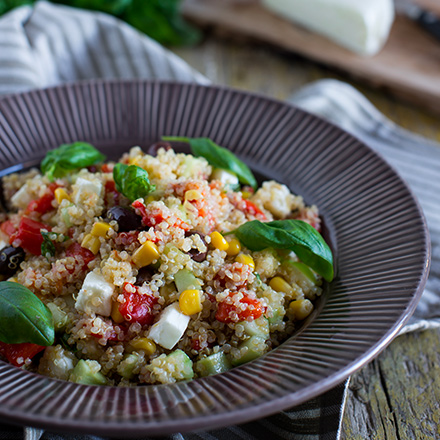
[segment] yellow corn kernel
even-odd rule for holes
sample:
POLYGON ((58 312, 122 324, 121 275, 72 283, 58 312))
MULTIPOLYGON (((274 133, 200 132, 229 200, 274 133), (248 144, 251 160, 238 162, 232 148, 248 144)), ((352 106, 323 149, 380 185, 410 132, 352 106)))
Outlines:
POLYGON ((235 256, 239 254, 241 250, 241 245, 239 240, 235 238, 234 238, 229 241, 229 246, 227 250, 226 251, 228 256, 235 256))
POLYGON ((120 312, 119 309, 120 303, 116 301, 113 301, 112 303, 111 316, 112 320, 117 324, 124 322, 124 320, 125 320, 123 316, 120 312))
POLYGON ((302 299, 298 300, 295 300, 290 303, 289 306, 290 311, 294 314, 294 319, 299 320, 303 320, 308 317, 313 310, 313 305, 311 301, 307 299, 302 299))
POLYGON ((201 193, 199 191, 195 190, 189 190, 185 192, 185 201, 198 200, 202 198, 203 197, 201 193))
POLYGON ((71 199, 64 188, 56 188, 54 192, 54 194, 55 198, 59 205, 63 200, 67 199, 65 200, 71 201, 71 199))
POLYGON ((147 338, 137 338, 130 341, 130 345, 136 350, 143 350, 146 354, 151 355, 156 351, 156 345, 151 339, 147 338))
POLYGON ((179 301, 179 305, 181 310, 183 314, 188 315, 192 315, 201 312, 202 308, 201 295, 200 291, 195 289, 189 289, 184 291, 180 294, 179 301))
POLYGON ((81 244, 82 247, 88 249, 94 254, 96 255, 99 251, 101 244, 99 237, 97 237, 91 234, 87 234, 84 238, 81 244))
POLYGON ((11 282, 18 283, 18 279, 15 277, 10 277, 12 278, 8 278, 7 281, 11 282))
POLYGON ((253 271, 255 268, 255 264, 253 258, 249 255, 241 253, 235 259, 235 261, 246 265, 250 266, 253 271))
POLYGON ((225 238, 217 231, 215 231, 210 234, 211 242, 212 246, 218 250, 227 251, 229 247, 229 244, 225 238))
POLYGON ((146 198, 146 200, 145 201, 147 205, 155 201, 156 200, 154 196, 150 195, 146 198))
POLYGON ((295 291, 290 284, 285 281, 282 277, 276 276, 270 280, 269 285, 272 289, 278 292, 288 293, 286 294, 292 295, 296 292, 295 291))
POLYGON ((90 232, 93 236, 100 237, 106 237, 111 227, 108 223, 102 222, 96 222, 93 226, 91 232, 90 232))
POLYGON ((252 193, 247 191, 242 191, 242 198, 245 199, 249 199, 252 195, 252 193))
POLYGON ((154 261, 158 259, 160 254, 156 245, 151 241, 147 241, 140 247, 136 250, 132 257, 132 260, 138 268, 150 265, 154 261))
POLYGON ((140 158, 139 157, 136 157, 129 159, 129 165, 134 165, 139 166, 140 160, 140 158))

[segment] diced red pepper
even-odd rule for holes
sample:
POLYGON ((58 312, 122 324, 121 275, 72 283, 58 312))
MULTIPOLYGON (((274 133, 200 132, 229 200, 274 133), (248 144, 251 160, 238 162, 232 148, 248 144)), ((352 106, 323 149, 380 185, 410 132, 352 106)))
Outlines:
POLYGON ((246 200, 243 200, 245 208, 243 210, 244 213, 254 216, 261 220, 267 220, 266 216, 254 203, 249 200, 245 199, 246 200))
POLYGON ((120 200, 120 193, 117 191, 116 186, 114 181, 110 180, 105 183, 105 200, 107 203, 107 205, 113 205, 115 206, 119 204, 120 200))
POLYGON ((31 359, 40 352, 46 348, 46 347, 35 344, 29 343, 11 344, 7 344, 0 341, 0 354, 7 359, 10 364, 20 367, 23 366, 28 359, 31 359))
POLYGON ((79 243, 75 242, 68 247, 66 251, 66 256, 69 257, 76 257, 78 256, 82 258, 84 262, 82 268, 81 266, 81 270, 85 270, 90 262, 95 259, 95 255, 89 250, 85 248, 82 247, 79 243))
POLYGON ((104 173, 109 173, 113 172, 113 166, 111 166, 108 164, 103 164, 101 167, 101 172, 104 173))
POLYGON ((45 214, 53 209, 52 202, 54 199, 54 190, 60 186, 54 183, 51 183, 48 188, 48 191, 42 196, 39 199, 33 200, 29 203, 25 211, 25 214, 29 214, 35 212, 41 215, 45 214))
POLYGON ((153 307, 158 302, 158 298, 151 294, 142 294, 139 292, 138 287, 126 282, 123 287, 123 294, 126 301, 119 306, 120 312, 126 321, 131 322, 137 322, 143 325, 151 325, 154 320, 154 312, 153 307))
POLYGON ((20 221, 18 229, 15 233, 10 236, 10 245, 17 241, 17 245, 21 247, 25 250, 35 255, 41 255, 41 246, 43 242, 43 238, 41 234, 41 229, 52 230, 49 226, 31 219, 27 217, 22 217, 20 221))
POLYGON ((10 236, 16 232, 17 230, 17 229, 11 220, 7 220, 0 225, 0 230, 6 234, 6 235, 10 236))
POLYGON ((264 311, 262 304, 257 299, 251 298, 244 294, 242 298, 239 301, 240 305, 239 307, 233 303, 232 297, 237 294, 235 292, 231 292, 228 298, 218 304, 216 315, 216 319, 221 322, 226 323, 240 322, 246 320, 254 320, 260 317, 264 311), (245 304, 245 308, 241 306, 245 304))

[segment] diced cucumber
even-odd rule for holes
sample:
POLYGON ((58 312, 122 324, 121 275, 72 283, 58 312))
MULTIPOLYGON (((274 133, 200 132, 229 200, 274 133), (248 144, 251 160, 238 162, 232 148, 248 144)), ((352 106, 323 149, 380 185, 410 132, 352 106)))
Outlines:
POLYGON ((183 378, 188 380, 193 378, 194 376, 193 368, 193 364, 190 358, 181 350, 177 349, 171 353, 166 357, 168 363, 173 363, 180 374, 183 378))
POLYGON ((294 271, 295 276, 300 280, 308 284, 312 283, 314 285, 319 285, 320 279, 318 275, 308 266, 301 262, 289 262, 289 265, 294 271))
POLYGON ((266 352, 268 347, 265 342, 265 338, 257 336, 252 336, 238 347, 240 350, 245 349, 242 355, 237 358, 232 358, 232 364, 235 366, 241 365, 256 359, 262 355, 266 352))
POLYGON ((176 285, 178 292, 181 293, 185 290, 192 289, 201 289, 201 282, 197 279, 193 273, 186 269, 180 269, 174 276, 174 281, 176 285))
POLYGON ((51 302, 47 304, 47 306, 50 310, 52 314, 54 322, 54 327, 56 331, 58 331, 63 330, 66 326, 68 322, 68 315, 62 310, 55 304, 55 303, 51 302))
POLYGON ((126 356, 121 362, 118 366, 117 369, 118 373, 123 377, 127 379, 131 379, 134 375, 133 371, 139 362, 140 356, 139 354, 134 352, 126 356))
POLYGON ((199 373, 203 377, 224 372, 228 371, 233 367, 226 355, 222 352, 218 352, 202 359, 197 362, 195 366, 196 369, 199 373))
POLYGON ((243 321, 239 324, 243 325, 245 333, 249 336, 259 336, 266 339, 269 337, 269 322, 267 318, 262 316, 252 321, 243 321))
POLYGON ((107 381, 104 375, 99 372, 100 366, 97 361, 89 360, 79 360, 70 375, 69 381, 87 385, 106 385, 107 381))
POLYGON ((271 309, 272 313, 270 317, 269 315, 267 318, 270 326, 278 324, 283 321, 283 318, 285 314, 285 309, 281 304, 279 307, 271 309))

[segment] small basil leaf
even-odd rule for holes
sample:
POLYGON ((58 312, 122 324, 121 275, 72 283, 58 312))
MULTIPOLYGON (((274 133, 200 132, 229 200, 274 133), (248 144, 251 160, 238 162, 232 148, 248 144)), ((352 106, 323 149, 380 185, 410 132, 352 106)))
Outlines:
POLYGON ((56 250, 55 245, 55 241, 60 242, 68 240, 69 238, 60 233, 50 232, 41 230, 41 234, 43 238, 43 241, 41 247, 41 254, 47 258, 50 256, 55 256, 56 250))
POLYGON ((113 169, 113 176, 115 183, 116 189, 131 201, 145 197, 156 189, 155 185, 151 184, 149 178, 147 171, 135 165, 126 165, 118 162, 113 169))
POLYGON ((217 168, 220 168, 234 173, 242 184, 249 185, 255 189, 257 188, 257 183, 255 178, 248 166, 235 156, 231 151, 216 144, 208 138, 167 137, 162 137, 163 140, 167 141, 186 142, 190 144, 191 149, 193 156, 202 156, 207 160, 209 164, 217 168))
POLYGON ((58 148, 47 153, 41 164, 41 171, 52 181, 56 178, 63 177, 70 171, 90 166, 102 161, 105 160, 105 156, 95 149, 91 144, 84 142, 76 142, 71 144, 63 144, 58 148))
POLYGON ((24 342, 37 344, 43 346, 53 345, 55 336, 53 318, 51 312, 39 298, 27 288, 17 283, 4 281, 0 283, 0 341, 10 344, 24 343, 24 342))
POLYGON ((304 221, 298 220, 283 220, 268 222, 261 222, 257 220, 253 220, 242 225, 233 231, 236 236, 244 246, 253 251, 258 251, 266 248, 285 249, 293 251, 300 259, 304 263, 309 266, 328 281, 332 280, 334 275, 333 268, 333 258, 331 250, 320 234, 314 228, 304 221))

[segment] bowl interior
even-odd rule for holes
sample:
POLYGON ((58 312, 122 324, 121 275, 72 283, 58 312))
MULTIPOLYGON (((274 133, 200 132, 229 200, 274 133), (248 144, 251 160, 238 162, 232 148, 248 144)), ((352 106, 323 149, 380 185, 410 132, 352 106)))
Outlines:
POLYGON ((130 388, 92 387, 54 380, 17 369, 0 361, 0 416, 8 421, 53 429, 113 436, 151 435, 215 427, 242 422, 273 413, 305 401, 333 387, 369 360, 388 344, 414 310, 426 280, 429 261, 429 247, 425 221, 417 203, 401 178, 376 154, 358 140, 327 122, 286 104, 257 95, 224 88, 177 83, 139 81, 102 81, 79 83, 7 97, 0 102, 0 175, 37 165, 47 151, 62 144, 82 140, 89 141, 113 160, 133 145, 145 147, 165 135, 209 137, 219 144, 231 149, 262 177, 275 179, 289 186, 295 193, 303 195, 307 203, 317 205, 324 220, 326 237, 333 249, 336 263, 336 278, 326 289, 318 310, 303 328, 281 346, 259 359, 223 374, 178 384, 130 388))

